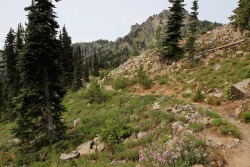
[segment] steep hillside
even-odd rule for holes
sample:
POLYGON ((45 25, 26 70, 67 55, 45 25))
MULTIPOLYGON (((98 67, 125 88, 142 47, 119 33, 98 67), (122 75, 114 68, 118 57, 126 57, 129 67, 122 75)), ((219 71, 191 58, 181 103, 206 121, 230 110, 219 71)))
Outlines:
MULTIPOLYGON (((114 88, 118 87, 121 91, 128 92, 132 94, 139 94, 143 96, 148 95, 156 95, 176 97, 200 107, 215 111, 215 113, 221 116, 223 120, 217 119, 209 123, 201 133, 207 140, 214 142, 213 147, 219 149, 217 150, 224 158, 226 164, 221 163, 213 166, 242 167, 248 167, 249 156, 250 136, 249 127, 250 129, 250 101, 249 97, 250 91, 250 48, 248 36, 246 36, 247 32, 234 31, 236 30, 229 24, 222 27, 217 28, 204 34, 199 36, 197 43, 198 51, 205 53, 203 56, 197 55, 197 62, 195 66, 190 66, 188 59, 185 58, 171 64, 167 64, 159 59, 157 52, 153 50, 149 50, 136 57, 131 58, 110 73, 104 81, 108 90, 112 90, 111 85, 114 88), (152 83, 150 88, 146 89, 139 82, 138 70, 142 67, 152 83), (233 91, 235 88, 245 94, 245 98, 243 98, 233 91), (223 126, 214 131, 214 126, 223 126), (232 123, 233 127, 228 127, 227 122, 232 123), (241 135, 240 140, 235 139, 237 135, 241 135), (240 84, 244 88, 238 88, 240 84), (233 138, 229 137, 232 134, 233 138)), ((183 115, 184 119, 189 119, 190 117, 183 115)), ((166 111, 172 111, 169 107, 166 111)), ((162 106, 158 104, 158 109, 162 106)), ((198 129, 198 124, 194 126, 198 129)), ((215 115, 210 113, 210 116, 215 115)))
MULTIPOLYGON (((146 50, 154 47, 156 42, 155 35, 156 30, 159 28, 163 31, 163 30, 166 25, 168 18, 169 14, 169 10, 165 10, 158 15, 150 16, 147 20, 141 24, 136 24, 131 26, 131 31, 124 37, 120 37, 114 42, 109 41, 105 40, 98 40, 93 42, 87 43, 78 43, 74 44, 75 46, 80 45, 84 52, 86 57, 91 57, 94 53, 96 51, 101 60, 105 60, 109 62, 109 66, 111 64, 117 66, 121 63, 126 61, 129 57, 134 56, 138 56, 142 52, 146 50)), ((209 21, 200 21, 199 27, 199 31, 203 33, 214 28, 222 24, 207 22, 209 21)), ((184 24, 185 25, 187 24, 189 15, 187 11, 185 11, 185 15, 184 24)), ((184 26, 183 31, 183 35, 184 37, 187 31, 187 27, 188 26, 184 26)))

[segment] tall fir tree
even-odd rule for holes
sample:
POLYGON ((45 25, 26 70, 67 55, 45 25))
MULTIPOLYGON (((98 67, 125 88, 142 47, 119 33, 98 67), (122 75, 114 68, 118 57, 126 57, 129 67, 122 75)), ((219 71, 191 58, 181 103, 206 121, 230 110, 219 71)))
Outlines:
POLYGON ((191 13, 189 20, 189 26, 188 37, 185 47, 186 52, 188 52, 189 56, 189 57, 193 62, 194 58, 194 55, 196 50, 195 49, 195 42, 197 38, 198 26, 199 22, 198 17, 198 0, 194 0, 193 3, 193 5, 191 9, 194 10, 191 13))
POLYGON ((68 88, 72 85, 74 69, 73 66, 74 59, 73 61, 73 49, 71 45, 71 36, 70 38, 66 29, 65 24, 62 30, 62 34, 60 34, 59 38, 60 38, 62 50, 59 52, 61 53, 60 58, 60 62, 62 70, 62 73, 61 80, 64 86, 68 88))
POLYGON ((15 115, 13 111, 13 110, 15 106, 13 103, 13 98, 17 96, 17 84, 18 84, 16 79, 17 75, 16 62, 17 64, 17 56, 15 52, 15 45, 16 47, 15 38, 15 33, 13 29, 10 29, 9 33, 8 33, 6 38, 5 43, 4 55, 6 63, 6 76, 4 86, 4 95, 5 103, 4 103, 8 113, 7 114, 13 118, 11 119, 13 119, 15 115))
POLYGON ((248 0, 239 0, 238 5, 238 7, 233 11, 234 15, 231 16, 230 19, 232 22, 232 23, 235 27, 240 29, 241 30, 250 30, 250 1, 248 0))
POLYGON ((95 77, 99 77, 100 76, 99 69, 99 62, 97 57, 97 53, 95 52, 94 56, 93 69, 93 74, 95 77))
POLYGON ((28 14, 28 21, 25 38, 25 44, 21 53, 18 58, 18 68, 21 73, 21 92, 17 99, 19 103, 17 110, 19 114, 16 127, 12 129, 15 137, 21 140, 21 144, 25 152, 35 151, 41 147, 57 141, 62 138, 65 133, 66 128, 61 119, 62 113, 65 112, 65 108, 62 104, 63 97, 65 96, 66 91, 59 83, 59 79, 60 69, 58 64, 59 56, 57 51, 59 46, 59 41, 56 39, 58 24, 55 19, 56 17, 54 10, 55 6, 51 0, 32 0, 32 5, 24 9, 29 12, 28 14))
POLYGON ((85 47, 85 58, 84 71, 84 75, 83 73, 84 77, 84 81, 86 82, 90 82, 89 75, 89 66, 87 56, 87 52, 85 47))
POLYGON ((74 54, 74 73, 73 77, 72 90, 75 91, 79 90, 83 85, 82 78, 83 80, 83 69, 82 52, 80 46, 77 46, 74 54))
POLYGON ((184 13, 184 3, 183 5, 184 0, 169 0, 170 3, 172 3, 172 7, 170 7, 170 14, 167 23, 167 25, 165 33, 162 39, 163 50, 164 54, 164 58, 167 59, 179 58, 180 54, 181 54, 182 50, 179 45, 179 41, 182 37, 182 34, 181 29, 183 25, 184 13))

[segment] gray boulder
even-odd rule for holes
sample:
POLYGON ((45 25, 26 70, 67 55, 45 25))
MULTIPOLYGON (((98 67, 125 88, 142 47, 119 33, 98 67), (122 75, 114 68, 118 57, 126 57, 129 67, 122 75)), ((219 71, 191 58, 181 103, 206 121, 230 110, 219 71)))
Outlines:
POLYGON ((102 151, 105 149, 105 144, 103 143, 99 143, 101 144, 97 145, 97 151, 101 152, 102 151))
POLYGON ((90 149, 92 149, 94 144, 94 142, 93 141, 89 141, 89 142, 82 144, 77 147, 77 151, 81 154, 79 155, 89 155, 91 151, 90 149))
POLYGON ((249 97, 250 97, 250 88, 249 84, 250 82, 250 78, 248 79, 247 79, 232 86, 231 89, 232 92, 236 99, 243 99, 249 97))
POLYGON ((80 155, 81 154, 77 151, 73 151, 68 154, 61 154, 60 159, 62 160, 66 160, 74 158, 78 158, 80 155))
POLYGON ((184 123, 180 121, 173 123, 172 128, 174 131, 175 131, 184 126, 184 123))

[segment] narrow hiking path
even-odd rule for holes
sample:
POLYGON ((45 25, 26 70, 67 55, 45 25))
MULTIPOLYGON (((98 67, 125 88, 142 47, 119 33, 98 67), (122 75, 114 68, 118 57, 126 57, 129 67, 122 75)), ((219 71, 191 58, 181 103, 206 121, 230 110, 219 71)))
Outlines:
POLYGON ((223 149, 223 155, 226 159, 227 163, 226 167, 250 167, 250 125, 248 124, 243 123, 231 116, 234 114, 234 110, 238 107, 239 107, 241 103, 240 101, 235 101, 237 102, 229 102, 228 104, 220 106, 211 106, 212 109, 221 115, 233 124, 237 126, 240 131, 242 135, 242 140, 238 144, 231 148, 227 148, 223 149))
MULTIPOLYGON (((205 108, 209 108, 215 111, 224 118, 225 118, 233 124, 238 127, 242 135, 242 139, 238 142, 238 141, 231 137, 214 134, 212 134, 209 132, 204 132, 205 137, 214 140, 214 146, 217 146, 216 142, 222 143, 224 145, 218 149, 220 149, 222 154, 226 161, 226 167, 250 167, 250 124, 246 124, 241 122, 233 117, 235 109, 239 107, 242 101, 229 101, 224 104, 219 106, 213 106, 203 103, 195 103, 195 105, 205 108)), ((175 95, 179 98, 187 100, 188 99, 183 98, 180 92, 183 89, 180 87, 173 89, 169 87, 163 85, 159 85, 155 84, 151 89, 145 90, 139 85, 134 85, 133 87, 135 91, 131 94, 138 94, 143 96, 154 93, 153 94, 171 95, 175 95)), ((112 86, 104 86, 105 90, 113 91, 112 86)))

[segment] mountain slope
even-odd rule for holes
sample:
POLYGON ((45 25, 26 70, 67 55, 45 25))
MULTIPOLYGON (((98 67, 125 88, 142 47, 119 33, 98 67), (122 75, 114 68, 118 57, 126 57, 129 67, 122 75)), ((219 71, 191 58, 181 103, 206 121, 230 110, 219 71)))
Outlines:
MULTIPOLYGON (((142 52, 155 46, 156 39, 155 38, 155 33, 158 28, 161 28, 163 34, 163 30, 166 25, 168 18, 169 14, 170 14, 168 10, 163 10, 160 14, 151 16, 144 22, 140 25, 141 24, 136 24, 131 26, 131 31, 124 37, 120 37, 114 42, 106 40, 98 40, 93 42, 85 43, 77 43, 73 45, 76 46, 80 45, 84 52, 86 57, 91 57, 94 53, 96 51, 101 61, 105 60, 109 66, 117 66, 126 61, 129 57, 134 56, 138 56, 142 52)), ((200 21, 199 28, 200 32, 205 32, 214 28, 222 25, 217 23, 212 23, 208 21, 200 21)), ((187 11, 184 11, 185 13, 184 25, 187 25, 189 15, 187 11)), ((187 31, 187 26, 184 26, 183 31, 183 35, 184 37, 187 31)))

